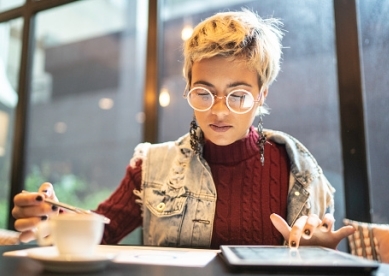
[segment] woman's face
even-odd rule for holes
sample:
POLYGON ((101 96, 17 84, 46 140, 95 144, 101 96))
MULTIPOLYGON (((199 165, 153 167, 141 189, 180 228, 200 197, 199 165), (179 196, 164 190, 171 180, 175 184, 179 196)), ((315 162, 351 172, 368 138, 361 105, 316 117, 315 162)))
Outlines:
POLYGON ((225 96, 232 91, 238 89, 243 89, 249 91, 253 96, 256 101, 260 98, 260 102, 256 102, 251 110, 244 114, 237 114, 229 110, 226 104, 226 98, 216 98, 213 106, 209 110, 202 112, 194 110, 195 116, 198 124, 202 130, 206 139, 217 145, 228 145, 245 137, 248 133, 249 128, 252 124, 255 117, 256 110, 260 104, 261 106, 267 94, 267 89, 262 91, 263 95, 260 97, 260 88, 258 84, 258 77, 255 70, 251 70, 242 62, 238 59, 232 61, 224 57, 216 57, 201 60, 193 63, 192 72, 192 79, 191 88, 196 87, 202 87, 206 88, 219 97, 225 96))

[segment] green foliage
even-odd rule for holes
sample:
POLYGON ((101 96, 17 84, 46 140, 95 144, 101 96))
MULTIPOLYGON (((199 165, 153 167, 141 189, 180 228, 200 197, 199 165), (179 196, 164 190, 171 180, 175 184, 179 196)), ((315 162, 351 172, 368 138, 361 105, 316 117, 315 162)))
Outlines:
MULTIPOLYGON (((84 178, 71 174, 59 176, 58 181, 52 182, 56 195, 60 201, 79 207, 86 209, 94 210, 98 205, 101 202, 111 194, 110 190, 106 188, 93 191, 87 184, 84 178)), ((6 173, 0 172, 0 228, 6 228, 9 211, 8 208, 8 193, 9 185, 5 178, 6 173)), ((34 166, 26 178, 25 183, 25 191, 38 191, 41 184, 47 181, 47 179, 38 166, 34 166)))
POLYGON ((6 227, 7 221, 6 221, 8 217, 8 201, 5 199, 0 198, 0 229, 5 229, 6 227))
POLYGON ((29 175, 26 177, 25 184, 25 190, 28 191, 37 191, 42 183, 45 182, 44 178, 39 168, 40 167, 34 166, 31 171, 29 175))
POLYGON ((0 162, 0 228, 1 228, 5 229, 7 225, 8 213, 9 213, 8 209, 9 185, 9 178, 8 180, 9 174, 9 167, 7 162, 0 162))
MULTIPOLYGON (((79 207, 87 209, 95 209, 97 205, 109 196, 111 192, 109 189, 104 189, 91 192, 91 187, 88 187, 87 183, 82 177, 71 174, 66 174, 68 175, 63 175, 56 181, 52 183, 57 197, 59 201, 79 207)), ((47 181, 38 167, 34 167, 31 172, 26 179, 25 186, 27 191, 37 191, 42 183, 47 181)))

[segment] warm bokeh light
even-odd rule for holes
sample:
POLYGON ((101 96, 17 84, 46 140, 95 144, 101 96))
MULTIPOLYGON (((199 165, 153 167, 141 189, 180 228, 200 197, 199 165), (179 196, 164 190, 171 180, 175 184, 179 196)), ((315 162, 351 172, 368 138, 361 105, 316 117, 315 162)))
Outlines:
POLYGON ((4 156, 5 154, 5 150, 7 137, 9 122, 9 116, 7 113, 3 112, 0 109, 0 156, 4 156))
POLYGON ((114 104, 114 101, 110 98, 101 98, 99 101, 99 107, 104 110, 108 110, 112 108, 114 104))
POLYGON ((170 95, 168 89, 164 88, 163 88, 160 93, 159 98, 159 102, 162 107, 165 107, 169 105, 170 103, 170 95))
POLYGON ((191 25, 187 25, 182 29, 181 36, 182 40, 187 41, 185 40, 189 39, 193 32, 193 27, 191 25))

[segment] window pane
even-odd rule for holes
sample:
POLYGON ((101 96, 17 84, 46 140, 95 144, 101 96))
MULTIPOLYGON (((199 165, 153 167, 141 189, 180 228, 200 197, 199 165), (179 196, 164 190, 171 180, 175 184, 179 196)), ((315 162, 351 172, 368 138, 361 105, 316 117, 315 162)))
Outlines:
POLYGON ((36 190, 42 182, 47 181, 52 183, 60 200, 86 208, 94 208, 113 191, 124 175, 125 169, 133 153, 134 147, 141 141, 142 121, 138 120, 142 111, 142 103, 144 62, 147 19, 147 8, 144 1, 120 1, 89 0, 76 2, 37 14, 31 100, 30 105, 26 189, 36 190))
POLYGON ((358 1, 358 9, 360 20, 360 44, 362 47, 362 52, 365 99, 366 99, 366 129, 367 137, 370 178, 371 203, 372 207, 372 221, 378 223, 389 223, 389 203, 387 195, 389 174, 387 167, 389 163, 389 147, 385 141, 389 134, 389 121, 388 117, 389 95, 388 91, 389 83, 388 73, 389 67, 388 45, 389 41, 389 24, 388 20, 389 6, 389 1, 372 0, 370 1, 358 1))
MULTIPOLYGON (((200 5, 198 1, 167 1, 162 9, 163 31, 163 46, 161 80, 161 91, 169 91, 171 100, 169 105, 160 109, 160 121, 159 136, 161 141, 173 140, 188 131, 193 112, 182 97, 185 85, 182 75, 182 59, 181 51, 183 42, 181 36, 184 27, 196 25, 201 20, 219 11, 236 10, 246 7, 258 12, 262 17, 266 18, 270 15, 282 19, 286 32, 283 40, 284 52, 281 72, 276 82, 270 87, 267 103, 271 110, 271 114, 264 117, 264 127, 284 131, 299 139, 313 154, 323 169, 325 174, 337 191, 335 199, 336 209, 336 227, 341 227, 344 214, 344 200, 341 151, 340 128, 338 105, 336 57, 334 38, 334 22, 332 1, 311 0, 307 1, 292 0, 286 5, 283 0, 249 1, 217 1, 207 4, 200 5)), ((344 240, 339 249, 347 250, 344 240)))
POLYGON ((0 111, 0 228, 6 228, 6 222, 9 212, 9 204, 10 172, 12 149, 13 134, 15 117, 15 111, 18 99, 17 93, 18 85, 19 69, 21 53, 21 43, 22 19, 18 19, 0 24, 0 111))
POLYGON ((25 0, 1 0, 0 3, 0 12, 3 11, 18 7, 24 4, 25 2, 25 0))

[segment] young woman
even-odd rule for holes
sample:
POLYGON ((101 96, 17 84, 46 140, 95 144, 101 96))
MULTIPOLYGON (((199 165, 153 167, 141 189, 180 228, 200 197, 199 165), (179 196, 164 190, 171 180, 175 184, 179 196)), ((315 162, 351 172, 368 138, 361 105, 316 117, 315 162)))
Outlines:
MULTIPOLYGON (((102 243, 115 244, 138 226, 142 226, 144 245, 210 248, 217 248, 223 244, 247 244, 280 245, 286 242, 295 248, 301 244, 319 245, 335 248, 339 241, 354 231, 353 227, 345 227, 333 232, 334 190, 311 154, 299 141, 283 132, 263 129, 261 122, 257 128, 252 126, 255 117, 267 113, 264 104, 271 84, 279 73, 282 35, 279 21, 275 19, 264 20, 250 10, 243 11, 218 13, 199 24, 184 45, 184 70, 187 86, 184 96, 195 113, 189 133, 175 141, 158 144, 143 143, 138 145, 121 184, 109 198, 98 206, 96 211, 110 218, 112 222, 106 227, 102 243)), ((13 214, 16 219, 15 228, 21 232, 20 241, 32 240, 35 226, 41 220, 57 214, 58 210, 43 202, 44 197, 56 198, 52 185, 44 182, 38 193, 22 193, 15 196, 13 214)))

